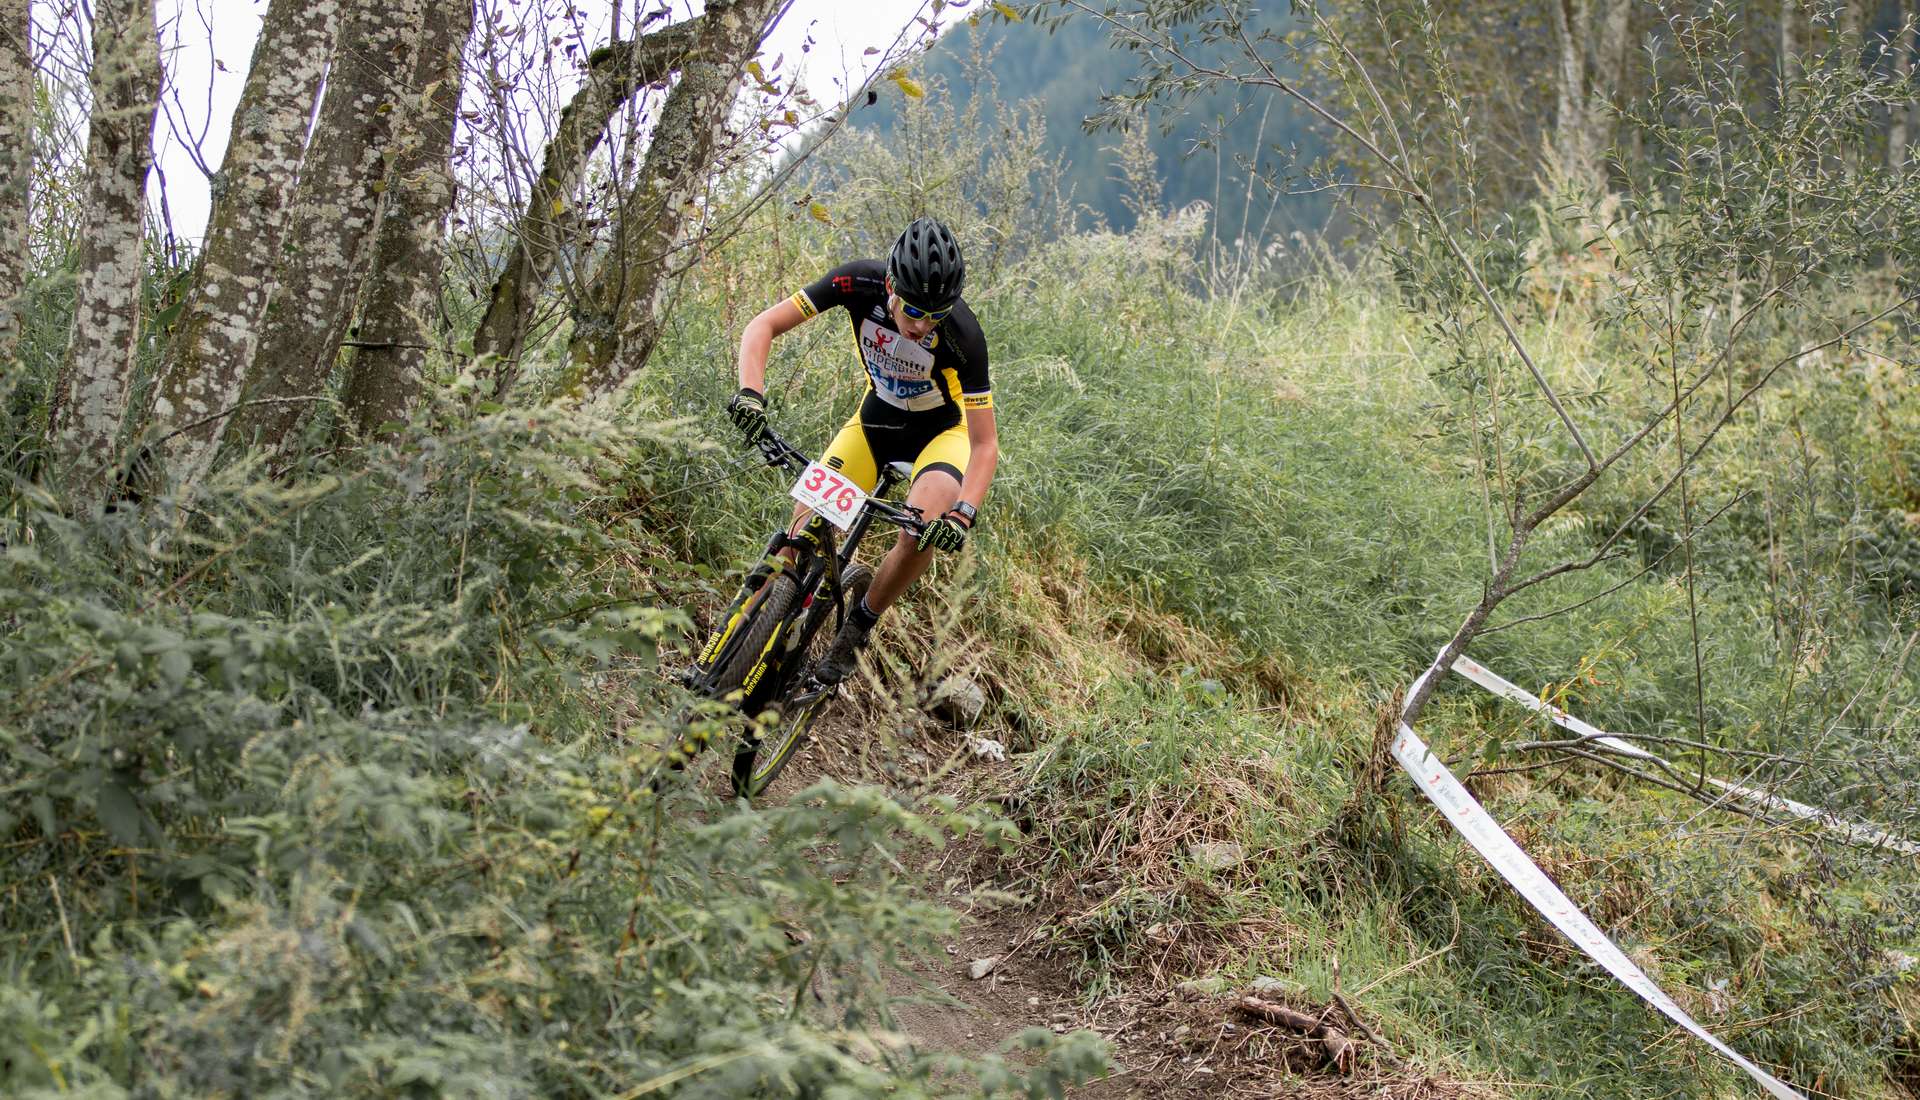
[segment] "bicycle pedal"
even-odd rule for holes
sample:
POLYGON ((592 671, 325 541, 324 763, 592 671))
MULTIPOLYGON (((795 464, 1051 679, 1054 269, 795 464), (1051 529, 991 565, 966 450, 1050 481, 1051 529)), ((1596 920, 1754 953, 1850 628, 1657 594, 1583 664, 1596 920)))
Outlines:
POLYGON ((826 684, 810 676, 802 689, 789 700, 789 705, 793 707, 803 707, 831 694, 839 687, 838 683, 826 684))

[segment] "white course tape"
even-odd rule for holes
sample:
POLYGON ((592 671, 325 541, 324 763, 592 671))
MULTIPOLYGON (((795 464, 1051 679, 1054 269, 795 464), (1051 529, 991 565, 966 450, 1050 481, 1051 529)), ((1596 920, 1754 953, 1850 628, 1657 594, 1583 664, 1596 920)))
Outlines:
MULTIPOLYGON (((1920 845, 1872 826, 1850 821, 1823 809, 1807 805, 1758 788, 1708 777, 1706 783, 1734 798, 1769 812, 1784 813, 1816 824, 1851 845, 1896 851, 1908 855, 1920 854, 1920 845)), ((1621 738, 1608 733, 1544 701, 1463 655, 1454 662, 1452 670, 1493 694, 1506 698, 1547 716, 1557 724, 1617 753, 1669 767, 1661 758, 1621 738)))
POLYGON ((1411 727, 1402 722, 1392 746, 1394 756, 1424 793, 1478 852, 1535 908, 1576 945, 1641 998, 1734 1063, 1779 1100, 1807 1100, 1801 1094, 1752 1063, 1698 1024, 1586 917, 1486 812, 1437 756, 1432 754, 1411 727))

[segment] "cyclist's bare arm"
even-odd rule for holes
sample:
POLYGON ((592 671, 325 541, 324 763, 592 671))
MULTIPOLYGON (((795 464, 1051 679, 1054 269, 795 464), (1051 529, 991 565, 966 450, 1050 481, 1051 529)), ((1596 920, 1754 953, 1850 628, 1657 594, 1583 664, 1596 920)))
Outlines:
POLYGON ((803 323, 807 318, 791 299, 786 299, 764 310, 748 323, 742 334, 738 357, 738 378, 740 386, 764 393, 767 364, 773 339, 803 323))
POLYGON ((967 502, 977 510, 982 508, 996 469, 999 452, 995 411, 989 407, 966 410, 964 415, 969 439, 970 451, 959 499, 967 502))
MULTIPOLYGON (((789 297, 762 311, 748 323, 742 334, 738 358, 738 377, 740 386, 765 394, 765 377, 772 341, 809 319, 789 297)), ((797 533, 810 513, 804 505, 795 505, 790 530, 797 533)), ((790 547, 782 551, 783 556, 792 559, 796 554, 790 547)))

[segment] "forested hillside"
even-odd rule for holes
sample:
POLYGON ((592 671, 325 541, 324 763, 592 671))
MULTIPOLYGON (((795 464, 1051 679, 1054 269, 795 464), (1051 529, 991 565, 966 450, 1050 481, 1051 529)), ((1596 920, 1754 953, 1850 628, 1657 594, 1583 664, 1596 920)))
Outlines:
MULTIPOLYGON (((1118 230, 1131 229, 1139 212, 1130 204, 1122 150, 1124 133, 1110 128, 1088 132, 1082 122, 1100 111, 1102 96, 1118 93, 1135 70, 1129 51, 1112 44, 1095 19, 1072 19, 1051 28, 1039 22, 987 19, 955 25, 915 64, 914 71, 932 90, 964 110, 1021 112, 1022 125, 1044 125, 1049 151, 1064 167, 1059 183, 1073 201, 1118 230)), ((1201 200, 1217 213, 1213 230, 1229 242, 1242 237, 1263 243, 1299 231, 1318 237, 1334 211, 1329 194, 1316 188, 1311 173, 1325 146, 1311 119, 1258 93, 1230 88, 1205 89, 1176 103, 1141 112, 1131 125, 1154 158, 1163 201, 1177 209, 1201 200)), ((884 142, 900 136, 901 97, 889 97, 854 115, 855 130, 873 130, 884 142)), ((1253 33, 1283 34, 1295 24, 1284 4, 1255 14, 1248 26, 1253 33)), ((1216 60, 1218 46, 1203 46, 1202 57, 1216 60)))
MULTIPOLYGON (((0 6, 0 360, 0 1096, 1125 1097, 1915 1097, 1920 1076, 1920 175, 1911 169, 1917 30, 1898 5, 1356 5, 1275 25, 1188 3, 987 5, 980 29, 1069 85, 1101 84, 1176 118, 1187 102, 1244 102, 1279 134, 1321 133, 1338 241, 1306 227, 1282 249, 1221 235, 1184 162, 1134 129, 1122 157, 1124 219, 1076 212, 1064 128, 981 88, 1009 62, 915 69, 911 29, 846 105, 819 103, 759 49, 781 3, 713 0, 695 17, 643 6, 597 28, 572 4, 270 0, 199 244, 167 232, 166 180, 149 172, 160 101, 184 76, 149 4, 0 6), (899 334, 789 296, 850 259, 879 257, 922 215, 950 224, 966 256, 965 311, 928 324, 923 351, 983 333, 992 387, 949 393, 968 430, 991 408, 997 470, 976 522, 884 616, 846 683, 813 672, 861 574, 823 562, 823 531, 784 540, 800 466, 778 470, 740 392, 742 334, 778 306, 762 410, 778 435, 817 456, 864 400, 877 352, 899 334), (735 762, 792 742, 785 771, 747 798, 735 762), (858 123, 869 93, 898 111, 885 137, 858 123)), ((895 532, 878 523, 858 556, 875 565, 895 532)))

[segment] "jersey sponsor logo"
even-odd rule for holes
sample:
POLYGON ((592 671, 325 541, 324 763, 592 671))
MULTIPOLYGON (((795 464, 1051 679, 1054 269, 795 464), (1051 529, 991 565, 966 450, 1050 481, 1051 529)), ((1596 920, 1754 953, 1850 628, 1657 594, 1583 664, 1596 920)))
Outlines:
POLYGON ((888 314, 884 307, 876 305, 871 309, 870 314, 871 318, 876 321, 884 321, 888 319, 888 314))
POLYGON ((962 405, 964 409, 988 409, 993 408, 992 392, 982 392, 980 393, 962 393, 962 405))
POLYGON ((804 319, 810 319, 817 315, 817 309, 804 291, 793 293, 790 300, 799 310, 804 319))
POLYGON ((934 356, 931 350, 919 344, 903 340, 896 330, 882 328, 870 320, 861 324, 860 346, 875 392, 887 403, 909 411, 924 411, 940 407, 945 400, 933 381, 934 356))
POLYGON ((853 292, 854 286, 854 280, 852 276, 847 275, 833 276, 832 284, 836 290, 842 294, 849 294, 853 292))

